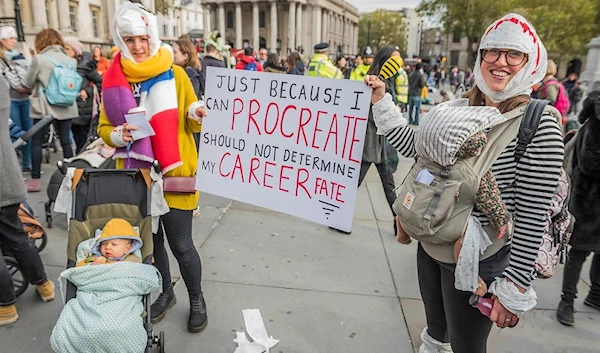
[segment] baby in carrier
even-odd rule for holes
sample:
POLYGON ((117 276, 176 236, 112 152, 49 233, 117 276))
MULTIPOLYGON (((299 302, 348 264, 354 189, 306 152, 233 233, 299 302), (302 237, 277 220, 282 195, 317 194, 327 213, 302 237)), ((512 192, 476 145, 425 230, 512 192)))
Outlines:
POLYGON ((133 254, 134 252, 142 247, 142 241, 138 233, 130 223, 123 219, 115 218, 109 221, 102 230, 97 230, 101 233, 97 240, 91 248, 92 255, 77 263, 76 267, 91 265, 97 265, 125 261, 141 263, 141 258, 133 254))
MULTIPOLYGON (((479 185, 474 201, 474 208, 483 213, 494 227, 498 228, 498 239, 502 238, 506 233, 510 216, 502 199, 499 187, 494 176, 489 169, 483 176, 479 185)), ((487 135, 483 132, 478 132, 466 140, 461 146, 456 154, 456 159, 464 159, 479 156, 483 148, 487 143, 487 135)), ((397 228, 397 241, 403 244, 409 244, 411 239, 398 221, 397 228)), ((465 235, 464 232, 460 239, 455 243, 454 250, 455 261, 458 261, 459 255, 465 235)), ((478 276, 479 288, 473 293, 482 296, 487 292, 487 287, 484 281, 478 276)))

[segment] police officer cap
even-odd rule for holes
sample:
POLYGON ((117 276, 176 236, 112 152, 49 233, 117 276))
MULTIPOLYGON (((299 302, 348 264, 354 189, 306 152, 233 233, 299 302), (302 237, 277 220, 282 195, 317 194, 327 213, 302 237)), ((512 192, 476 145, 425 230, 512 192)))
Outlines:
POLYGON ((324 51, 328 49, 329 48, 329 44, 327 42, 323 42, 315 45, 314 48, 315 51, 324 51))
POLYGON ((368 46, 361 52, 362 57, 371 58, 375 57, 374 56, 374 54, 370 46, 368 46))

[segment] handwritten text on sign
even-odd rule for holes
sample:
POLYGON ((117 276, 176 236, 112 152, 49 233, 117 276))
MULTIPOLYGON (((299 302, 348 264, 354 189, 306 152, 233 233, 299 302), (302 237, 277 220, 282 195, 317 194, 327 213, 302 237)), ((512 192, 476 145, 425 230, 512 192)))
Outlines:
POLYGON ((210 115, 203 121, 198 169, 197 190, 275 210, 347 231, 351 229, 369 106, 369 93, 366 85, 361 82, 223 69, 208 67, 207 73, 205 102, 210 115))

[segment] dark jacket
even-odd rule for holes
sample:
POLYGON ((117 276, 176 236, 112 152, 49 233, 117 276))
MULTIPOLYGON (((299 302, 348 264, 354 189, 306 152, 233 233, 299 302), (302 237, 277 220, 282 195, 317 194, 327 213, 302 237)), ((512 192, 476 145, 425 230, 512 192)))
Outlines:
POLYGON ((426 85, 425 74, 421 74, 419 70, 414 70, 409 76, 409 96, 421 96, 422 92, 422 88, 426 85))
POLYGON ((90 125, 92 117, 94 102, 94 88, 92 84, 96 86, 99 94, 102 86, 102 78, 97 71, 97 65, 90 53, 83 53, 77 65, 77 71, 83 79, 81 89, 86 91, 88 97, 85 101, 77 97, 77 103, 79 116, 72 121, 73 125, 85 126, 90 125))
POLYGON ((301 61, 297 61, 296 66, 291 68, 289 74, 296 75, 304 75, 305 73, 305 67, 303 62, 301 61))
POLYGON ((203 97, 205 88, 205 77, 204 73, 200 70, 190 66, 190 67, 185 68, 185 70, 192 83, 195 92, 198 99, 200 99, 203 97))
POLYGON ((267 63, 264 66, 264 70, 265 72, 276 73, 285 74, 286 72, 284 67, 277 65, 271 65, 267 63))
POLYGON ((570 242, 574 249, 589 251, 598 250, 600 239, 600 217, 598 217, 600 206, 598 202, 600 198, 600 139, 597 138, 600 134, 600 91, 595 91, 590 94, 584 103, 584 107, 580 115, 580 120, 587 120, 576 135, 573 157, 573 170, 571 180, 571 201, 569 207, 570 212, 575 216, 576 222, 570 242))
POLYGON ((214 67, 218 67, 225 68, 226 66, 224 61, 213 57, 208 55, 206 55, 202 60, 202 72, 205 78, 206 76, 206 71, 207 67, 211 66, 214 67))

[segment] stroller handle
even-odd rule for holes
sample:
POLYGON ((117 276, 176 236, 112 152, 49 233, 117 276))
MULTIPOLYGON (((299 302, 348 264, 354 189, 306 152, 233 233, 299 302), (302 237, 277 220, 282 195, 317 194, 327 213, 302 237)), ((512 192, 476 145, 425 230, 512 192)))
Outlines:
POLYGON ((26 133, 12 143, 12 148, 16 149, 26 144, 26 140, 27 141, 36 133, 50 124, 54 119, 52 115, 47 115, 33 126, 33 127, 26 131, 26 133))

